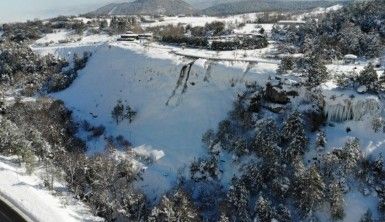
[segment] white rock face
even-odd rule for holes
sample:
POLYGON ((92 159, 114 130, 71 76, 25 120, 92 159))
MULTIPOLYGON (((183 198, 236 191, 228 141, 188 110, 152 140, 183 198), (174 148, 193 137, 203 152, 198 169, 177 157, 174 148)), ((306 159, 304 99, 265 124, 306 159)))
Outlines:
POLYGON ((357 121, 361 120, 365 116, 373 116, 378 114, 381 110, 381 106, 379 100, 373 97, 368 98, 358 99, 347 99, 335 101, 327 101, 324 110, 325 114, 329 121, 340 122, 348 120, 353 120, 357 121))

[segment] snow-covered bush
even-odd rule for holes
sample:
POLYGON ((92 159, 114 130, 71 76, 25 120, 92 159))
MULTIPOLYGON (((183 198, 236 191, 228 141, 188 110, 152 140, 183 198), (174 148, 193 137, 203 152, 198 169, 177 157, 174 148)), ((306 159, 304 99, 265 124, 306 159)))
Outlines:
POLYGON ((316 166, 313 166, 301 174, 295 182, 295 195, 297 202, 298 206, 301 210, 303 215, 307 215, 310 211, 321 204, 325 197, 325 185, 321 176, 316 166))
POLYGON ((214 156, 212 156, 207 159, 205 159, 201 158, 195 161, 191 164, 190 169, 191 179, 197 182, 201 181, 202 180, 214 180, 218 179, 219 175, 220 175, 218 163, 218 159, 214 156))
POLYGON ((227 208, 226 212, 227 216, 232 220, 230 221, 250 221, 249 207, 250 205, 250 193, 246 187, 243 181, 238 180, 234 179, 232 183, 226 197, 226 202, 227 208))
POLYGON ((343 219, 345 214, 344 211, 344 202, 342 189, 337 181, 334 181, 334 182, 330 184, 328 188, 329 192, 329 199, 330 205, 331 215, 334 220, 341 220, 343 219))
POLYGON ((353 73, 351 73, 347 74, 344 73, 334 76, 334 78, 338 86, 339 87, 343 89, 348 88, 353 86, 354 82, 354 77, 357 76, 353 73))
POLYGON ((307 79, 306 84, 310 87, 316 87, 325 82, 328 80, 329 74, 325 65, 321 62, 319 58, 313 57, 309 59, 309 65, 308 69, 305 70, 306 76, 307 74, 307 79))
POLYGON ((117 124, 125 119, 127 119, 130 124, 133 121, 137 114, 137 112, 132 109, 130 105, 124 105, 122 101, 120 100, 118 100, 111 113, 112 118, 116 121, 116 125, 117 124))
POLYGON ((0 153, 3 155, 14 155, 18 156, 20 163, 25 163, 27 173, 32 173, 35 167, 36 163, 35 155, 32 148, 32 142, 27 140, 24 136, 23 133, 15 124, 8 120, 0 117, 0 153))
POLYGON ((309 20, 306 24, 299 27, 294 26, 282 27, 273 27, 272 33, 274 40, 285 44, 287 48, 293 47, 302 52, 318 54, 323 60, 333 60, 347 54, 353 54, 372 58, 379 55, 382 51, 384 46, 380 43, 385 39, 384 30, 384 23, 383 12, 385 9, 385 3, 381 0, 372 0, 349 5, 342 10, 333 11, 329 12, 318 21, 309 20))
POLYGON ((285 57, 282 59, 277 71, 278 74, 283 74, 290 70, 293 70, 294 68, 295 62, 294 64, 294 59, 291 57, 285 57))
POLYGON ((56 58, 52 55, 48 55, 43 57, 34 54, 30 47, 26 44, 7 41, 0 43, 1 52, 0 50, 0 86, 4 89, 10 89, 19 87, 23 93, 29 92, 28 95, 33 95, 44 87, 51 77, 61 72, 62 68, 68 65, 67 62, 56 58))
POLYGON ((323 131, 321 131, 317 133, 316 142, 315 141, 317 151, 321 151, 324 150, 327 144, 325 132, 323 131))
POLYGON ((376 116, 372 118, 372 120, 371 125, 372 123, 372 129, 375 131, 373 132, 377 132, 381 129, 383 129, 384 125, 384 120, 383 118, 379 116, 376 116))
POLYGON ((369 90, 376 91, 379 89, 378 76, 376 71, 372 63, 369 63, 360 73, 357 79, 357 80, 360 85, 366 86, 369 90))
POLYGON ((154 208, 152 210, 148 219, 149 222, 168 221, 178 221, 195 222, 200 221, 198 211, 195 207, 191 200, 191 199, 187 193, 181 189, 178 189, 176 192, 162 198, 161 202, 154 208))

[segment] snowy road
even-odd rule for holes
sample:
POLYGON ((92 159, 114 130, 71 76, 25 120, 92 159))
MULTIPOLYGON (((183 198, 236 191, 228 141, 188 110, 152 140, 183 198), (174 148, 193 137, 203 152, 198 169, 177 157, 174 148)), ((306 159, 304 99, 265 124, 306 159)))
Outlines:
POLYGON ((0 221, 3 222, 27 222, 19 213, 14 210, 4 202, 3 203, 1 196, 0 199, 0 221))
POLYGON ((219 56, 220 57, 210 56, 204 55, 200 55, 196 53, 188 53, 172 50, 171 53, 172 53, 179 56, 184 56, 189 58, 198 59, 202 59, 214 61, 218 61, 225 62, 223 61, 234 62, 239 62, 256 63, 254 64, 262 63, 278 65, 280 64, 280 60, 270 60, 258 58, 235 58, 219 56))

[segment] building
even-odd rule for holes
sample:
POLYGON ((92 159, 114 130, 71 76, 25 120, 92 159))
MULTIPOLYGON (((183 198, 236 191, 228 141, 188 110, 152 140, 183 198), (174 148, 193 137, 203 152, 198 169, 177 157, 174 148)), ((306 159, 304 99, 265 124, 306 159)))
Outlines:
POLYGON ((208 40, 210 43, 215 42, 228 42, 241 41, 244 39, 250 39, 250 38, 254 39, 265 38, 265 36, 258 33, 236 33, 234 34, 224 35, 216 36, 212 36, 208 38, 208 40))
POLYGON ((348 54, 344 56, 344 63, 347 64, 354 64, 356 61, 358 57, 356 55, 350 54, 348 54))
POLYGON ((129 31, 124 34, 122 34, 118 41, 133 41, 137 40, 142 39, 150 40, 153 39, 153 34, 151 33, 147 33, 137 34, 130 31, 129 31))
POLYGON ((301 20, 280 20, 282 21, 278 21, 277 24, 280 25, 290 25, 301 26, 306 24, 306 22, 301 20))
POLYGON ((140 39, 144 39, 149 40, 153 39, 153 33, 141 33, 143 34, 138 34, 138 38, 140 39))

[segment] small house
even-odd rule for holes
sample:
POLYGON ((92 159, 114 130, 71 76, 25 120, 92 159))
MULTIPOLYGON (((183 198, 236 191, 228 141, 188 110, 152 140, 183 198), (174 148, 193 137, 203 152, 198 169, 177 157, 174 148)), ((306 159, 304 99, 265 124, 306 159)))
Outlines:
POLYGON ((153 39, 153 33, 141 33, 143 34, 138 34, 138 38, 140 39, 144 39, 149 40, 153 39))
POLYGON ((280 20, 282 21, 278 21, 277 24, 280 25, 288 25, 301 26, 306 24, 306 22, 301 20, 280 20))
POLYGON ((354 64, 356 61, 358 57, 356 55, 350 54, 348 54, 344 56, 344 63, 347 64, 354 64))
POLYGON ((117 40, 120 41, 134 41, 139 39, 139 35, 134 33, 130 31, 126 32, 126 33, 121 35, 121 37, 117 40))

